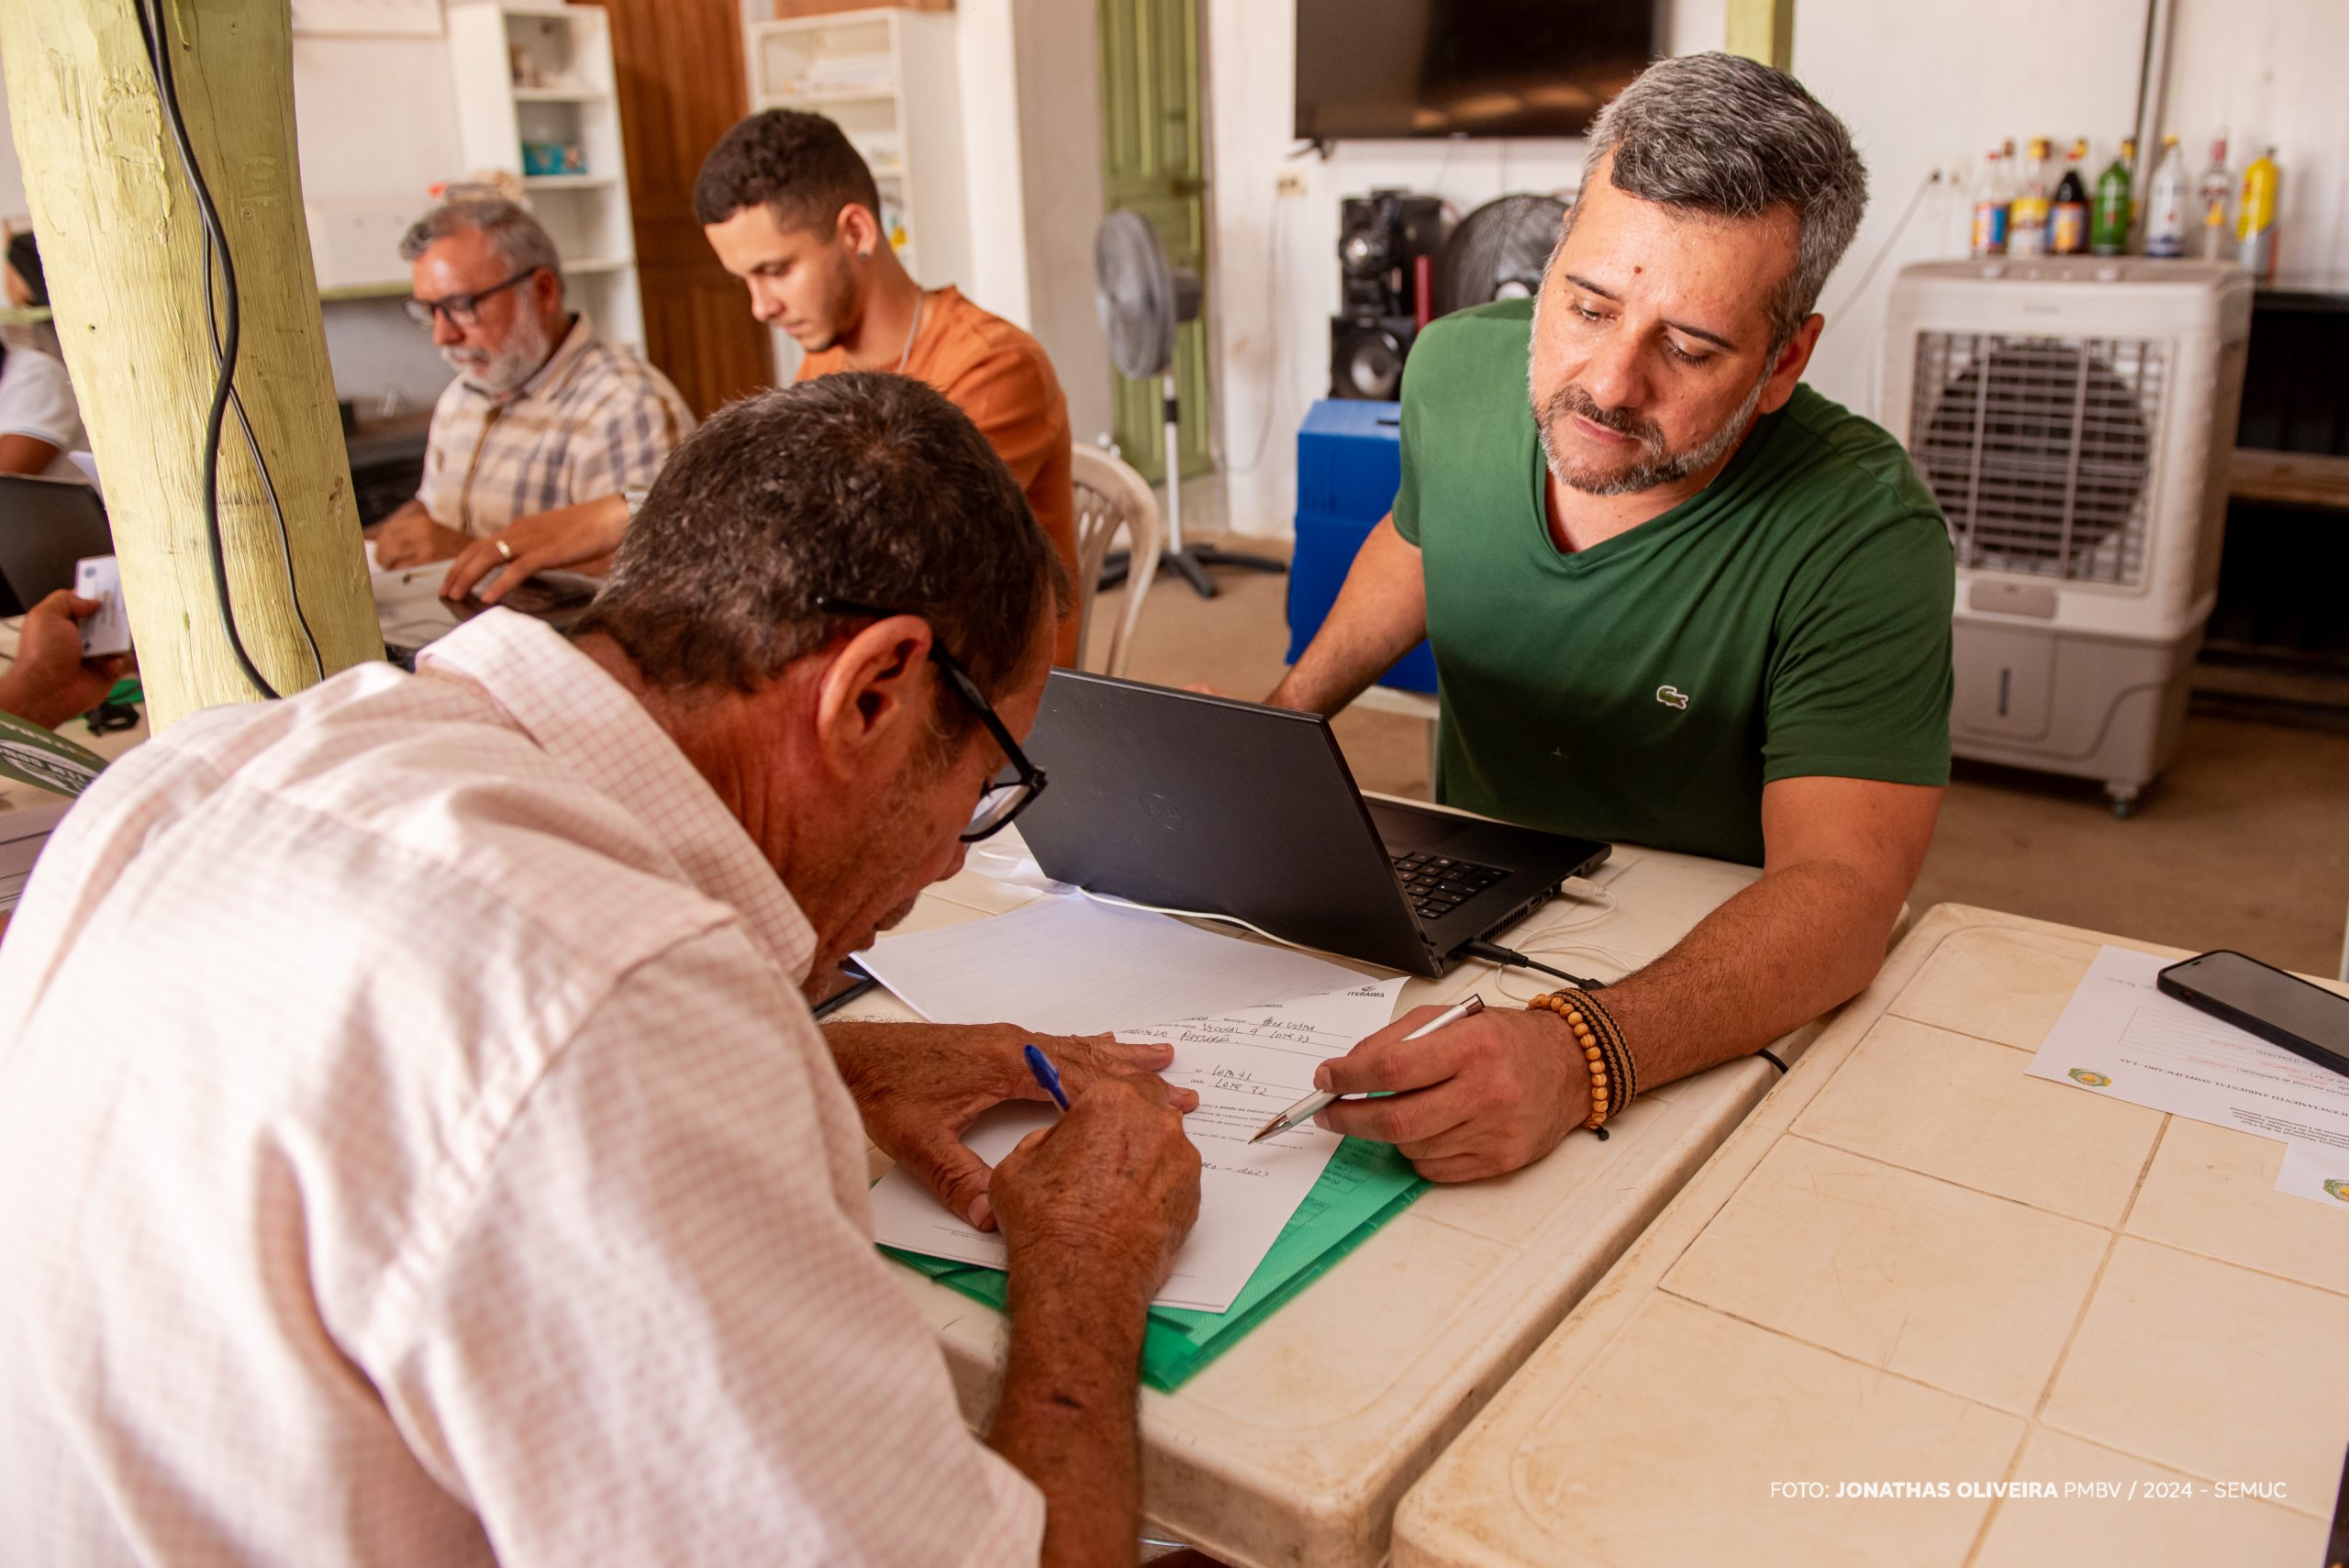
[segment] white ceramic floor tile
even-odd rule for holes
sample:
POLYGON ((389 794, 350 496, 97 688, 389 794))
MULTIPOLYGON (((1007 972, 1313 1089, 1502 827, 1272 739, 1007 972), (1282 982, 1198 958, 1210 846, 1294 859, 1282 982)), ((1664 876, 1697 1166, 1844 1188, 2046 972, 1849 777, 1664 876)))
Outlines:
POLYGON ((1798 1138, 1777 1143, 1728 1206, 1664 1278, 1664 1288, 1748 1320, 1964 1396, 2028 1416, 2038 1405, 2110 1240, 2108 1231, 1798 1138))
POLYGON ((2162 1113, 2028 1076, 2029 1053, 1900 1018, 1884 1018, 1794 1125, 1797 1132, 1965 1185, 2104 1226, 2117 1225, 2124 1216, 2163 1121, 2162 1113))
POLYGON ((2349 1295, 2349 1208, 2336 1210, 2274 1189, 2286 1146, 2243 1131, 2180 1118, 2171 1119, 2125 1227, 2136 1235, 2271 1273, 2281 1273, 2349 1295))
POLYGON ((2288 1507, 2330 1516, 2349 1429, 2349 1297, 2124 1237, 2116 1247, 2042 1415, 2046 1425, 2213 1480, 2286 1484, 2288 1507))
POLYGON ((2011 928, 1983 927, 1956 931, 1946 938, 1887 1010, 1895 1015, 2035 1052, 2098 952, 2097 945, 2011 928))
POLYGON ((2112 1494, 2002 1499, 1972 1568, 2208 1568, 2220 1564, 2318 1564, 2327 1531, 2321 1521, 2252 1497, 2212 1496, 2210 1483, 2040 1427, 2032 1431, 2014 1479, 2090 1488, 2100 1483, 2114 1488, 2112 1494))
POLYGON ((2002 1474, 2023 1435, 2020 1420, 1668 1296, 1656 1296, 1599 1356, 1594 1368, 1528 1435, 1511 1467, 1516 1510, 1499 1562, 1615 1565, 1737 1563, 1740 1568, 1817 1568, 1822 1564, 1879 1564, 1925 1568, 1961 1564, 1987 1510, 1987 1503, 1957 1499, 1807 1500, 1771 1497, 1771 1483, 1879 1479, 2002 1474))

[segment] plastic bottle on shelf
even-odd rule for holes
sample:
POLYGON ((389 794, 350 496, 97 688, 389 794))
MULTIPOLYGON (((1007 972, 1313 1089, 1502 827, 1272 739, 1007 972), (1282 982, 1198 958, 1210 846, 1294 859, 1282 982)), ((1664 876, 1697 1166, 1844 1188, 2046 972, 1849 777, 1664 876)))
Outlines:
POLYGON ((2088 196, 2081 168, 2088 155, 2087 141, 2083 138, 2071 144, 2066 166, 2054 192, 2049 219, 2048 250, 2062 257, 2085 253, 2088 244, 2088 196))
POLYGON ((2213 136, 2210 163, 2202 172, 2198 189, 2198 203, 2202 216, 2198 254, 2207 260, 2234 260, 2236 246, 2233 216, 2234 180, 2227 163, 2228 134, 2222 127, 2213 136))
POLYGON ((1972 210, 1971 254, 1978 258, 2003 255, 2007 249, 2009 219, 2007 159, 2012 145, 2010 141, 2002 148, 1992 148, 1977 171, 1972 210))
POLYGON ((2047 254, 2052 202, 2047 166, 2051 143, 2043 137, 2030 139, 2028 160, 2009 206, 2008 252, 2013 257, 2036 257, 2047 254))
POLYGON ((2099 177, 2091 213, 2090 250, 2097 256, 2119 256, 2127 252, 2134 215, 2133 184, 2131 168, 2135 157, 2134 139, 2123 139, 2114 161, 2099 177))
POLYGON ((2277 256, 2277 209, 2280 172, 2275 161, 2276 149, 2270 145, 2244 171, 2241 206, 2237 225, 2237 257, 2261 283, 2272 283, 2276 275, 2277 256))
POLYGON ((2185 254, 2188 199, 2188 176, 2177 136, 2165 136, 2163 156, 2150 183, 2146 206, 2145 253, 2148 257, 2175 259, 2185 254))

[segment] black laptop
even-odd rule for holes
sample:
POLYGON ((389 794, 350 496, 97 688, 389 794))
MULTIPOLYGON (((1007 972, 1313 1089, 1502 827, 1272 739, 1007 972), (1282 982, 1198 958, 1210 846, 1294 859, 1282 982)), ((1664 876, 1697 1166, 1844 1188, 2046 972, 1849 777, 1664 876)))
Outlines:
POLYGON ((1051 782, 1017 824, 1043 872, 1057 880, 1144 906, 1233 917, 1290 941, 1413 973, 1440 975, 1467 944, 1502 930, 1609 857, 1610 846, 1361 795, 1326 718, 1234 700, 1055 669, 1026 750, 1051 782))
POLYGON ((115 554, 106 511, 92 487, 69 479, 22 475, 0 475, 0 616, 19 616, 56 589, 74 587, 76 562, 83 558, 115 554))

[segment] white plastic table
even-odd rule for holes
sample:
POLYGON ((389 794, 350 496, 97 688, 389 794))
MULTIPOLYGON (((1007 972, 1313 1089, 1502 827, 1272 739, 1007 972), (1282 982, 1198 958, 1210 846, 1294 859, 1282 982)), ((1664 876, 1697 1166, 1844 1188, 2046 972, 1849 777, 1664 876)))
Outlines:
MULTIPOLYGON (((1648 1095, 1611 1124, 1609 1142, 1576 1133, 1545 1160, 1501 1180, 1432 1190, 1174 1394, 1143 1393, 1145 1512, 1154 1528, 1238 1565, 1367 1568, 1386 1561, 1392 1512, 1399 1497, 1771 1086, 1776 1070, 1747 1058, 1648 1095)), ((1560 899, 1503 940, 1567 969, 1611 979, 1659 954, 1758 873, 1753 868, 1626 848, 1598 874, 1605 897, 1560 899)), ((908 1271, 905 1286, 940 1334, 968 1419, 980 1426, 990 1411, 1005 1339, 1000 1316, 908 1271)), ((1002 913, 1038 895, 966 872, 926 895, 907 929, 925 929, 1002 913)), ((1439 982, 1412 980, 1397 1009, 1482 993, 1490 1005, 1532 995, 1556 983, 1466 963, 1439 982)), ((844 1017, 909 1017, 887 997, 844 1017)), ((1799 1051, 1815 1026, 1780 1042, 1781 1054, 1799 1051)))
POLYGON ((1869 991, 1854 1001, 1407 1498, 1394 1528, 1396 1568, 1879 1564, 1915 1568, 2321 1563, 2349 1430, 2349 1210, 2274 1191, 2283 1145, 2024 1075, 2032 1058, 2101 945, 2138 943, 1960 906, 1940 906, 1917 923, 1869 991), (1894 1485, 1893 1495, 1845 1494, 1852 1483, 1894 1485))

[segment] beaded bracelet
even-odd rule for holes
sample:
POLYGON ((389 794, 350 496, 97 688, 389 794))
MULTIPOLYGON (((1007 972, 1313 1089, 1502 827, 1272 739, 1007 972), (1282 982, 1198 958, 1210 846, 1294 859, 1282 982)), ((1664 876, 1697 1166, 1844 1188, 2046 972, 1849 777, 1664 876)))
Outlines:
POLYGON ((1603 1122, 1629 1103, 1637 1092, 1637 1066, 1609 1013, 1586 991, 1548 993, 1532 999, 1527 1006, 1550 1011, 1563 1018, 1574 1033, 1591 1074, 1591 1114, 1581 1125, 1603 1137, 1603 1122))

